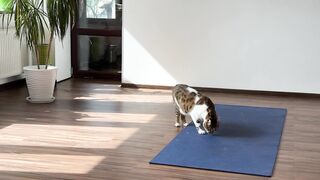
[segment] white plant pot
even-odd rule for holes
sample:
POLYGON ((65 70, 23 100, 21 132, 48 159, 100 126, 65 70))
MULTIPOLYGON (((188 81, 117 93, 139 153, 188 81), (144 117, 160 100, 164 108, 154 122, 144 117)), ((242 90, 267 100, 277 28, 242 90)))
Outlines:
POLYGON ((29 95, 30 96, 25 99, 28 101, 32 103, 48 103, 52 102, 56 99, 53 95, 55 84, 57 73, 57 67, 53 66, 48 66, 48 69, 44 69, 44 65, 41 65, 41 69, 38 69, 37 66, 27 66, 23 68, 27 84, 29 95))

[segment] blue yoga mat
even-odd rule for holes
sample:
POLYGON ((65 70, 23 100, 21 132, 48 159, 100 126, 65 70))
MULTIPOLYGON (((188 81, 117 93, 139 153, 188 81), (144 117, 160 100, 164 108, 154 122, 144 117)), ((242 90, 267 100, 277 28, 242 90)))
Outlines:
POLYGON ((230 172, 263 176, 272 176, 274 166, 279 148, 282 132, 287 111, 286 109, 256 107, 225 105, 216 105, 216 110, 220 120, 220 129, 214 135, 198 135, 198 134, 192 122, 178 134, 150 163, 155 164, 167 165, 194 168, 230 172))

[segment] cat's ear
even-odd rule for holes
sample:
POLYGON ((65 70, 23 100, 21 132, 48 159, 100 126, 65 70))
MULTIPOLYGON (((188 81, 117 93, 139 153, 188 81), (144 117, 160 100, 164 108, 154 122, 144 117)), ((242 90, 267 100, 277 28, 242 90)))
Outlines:
POLYGON ((200 96, 199 100, 196 102, 196 104, 201 105, 205 103, 205 98, 204 100, 203 96, 200 96))

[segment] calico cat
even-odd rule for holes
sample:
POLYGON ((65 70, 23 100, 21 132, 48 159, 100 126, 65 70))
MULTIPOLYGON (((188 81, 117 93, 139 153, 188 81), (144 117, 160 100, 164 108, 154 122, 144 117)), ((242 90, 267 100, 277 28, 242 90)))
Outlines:
POLYGON ((214 104, 208 97, 202 95, 197 91, 187 85, 181 84, 177 84, 173 89, 172 94, 175 106, 176 117, 176 121, 175 126, 178 127, 182 124, 185 126, 187 125, 185 117, 187 115, 189 115, 194 123, 199 135, 200 134, 212 133, 217 130, 219 124, 214 104))

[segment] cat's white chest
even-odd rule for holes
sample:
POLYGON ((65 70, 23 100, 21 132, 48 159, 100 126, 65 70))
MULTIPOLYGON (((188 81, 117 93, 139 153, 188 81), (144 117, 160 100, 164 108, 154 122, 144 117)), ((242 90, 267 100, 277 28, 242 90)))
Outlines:
POLYGON ((206 118, 207 112, 207 107, 208 109, 207 105, 203 104, 199 105, 195 105, 191 111, 190 110, 189 114, 193 120, 204 119, 206 118))

